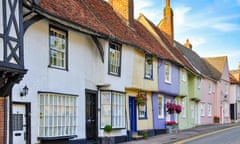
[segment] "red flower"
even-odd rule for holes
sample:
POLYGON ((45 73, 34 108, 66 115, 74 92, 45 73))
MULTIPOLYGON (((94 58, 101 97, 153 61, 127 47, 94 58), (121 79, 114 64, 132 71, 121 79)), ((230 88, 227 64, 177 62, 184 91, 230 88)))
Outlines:
POLYGON ((142 105, 146 104, 147 98, 145 94, 138 94, 135 98, 137 104, 142 104, 142 105))
POLYGON ((174 121, 166 121, 166 125, 175 125, 178 124, 174 121))
POLYGON ((176 103, 171 103, 167 102, 166 106, 167 108, 167 112, 170 114, 174 114, 176 111, 178 114, 182 111, 182 107, 179 105, 174 104, 176 103))

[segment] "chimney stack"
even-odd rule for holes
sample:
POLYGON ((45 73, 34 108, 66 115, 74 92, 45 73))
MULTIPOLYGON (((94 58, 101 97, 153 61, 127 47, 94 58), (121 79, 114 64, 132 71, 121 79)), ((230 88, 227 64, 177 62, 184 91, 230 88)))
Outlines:
POLYGON ((166 33, 167 35, 168 40, 173 44, 174 42, 174 27, 173 16, 173 12, 170 6, 170 0, 166 0, 166 5, 164 9, 164 13, 163 18, 158 25, 158 28, 162 31, 166 33))
POLYGON ((189 39, 187 39, 184 45, 186 48, 192 49, 192 45, 189 41, 189 39))
POLYGON ((130 26, 132 26, 132 25, 134 22, 134 0, 109 0, 109 3, 118 14, 125 19, 130 26))

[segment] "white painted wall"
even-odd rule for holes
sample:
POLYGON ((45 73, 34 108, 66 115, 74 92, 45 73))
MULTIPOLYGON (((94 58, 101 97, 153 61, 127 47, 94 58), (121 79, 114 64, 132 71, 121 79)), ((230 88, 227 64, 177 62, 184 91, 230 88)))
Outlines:
MULTIPOLYGON (((120 91, 125 91, 125 87, 129 87, 131 83, 133 60, 134 54, 133 49, 125 45, 122 46, 122 52, 121 77, 119 77, 108 75, 108 41, 100 40, 104 48, 104 54, 105 62, 102 63, 99 52, 91 37, 74 31, 68 31, 68 61, 68 71, 51 68, 48 67, 49 63, 49 23, 45 20, 41 20, 31 26, 26 32, 24 38, 24 48, 25 68, 29 70, 21 82, 13 87, 13 101, 22 102, 31 102, 31 117, 32 131, 31 133, 32 143, 37 143, 39 120, 39 115, 38 92, 41 91, 69 94, 78 95, 77 102, 78 108, 78 123, 77 132, 78 138, 82 139, 86 138, 85 129, 85 89, 97 90, 96 85, 100 83, 109 84, 111 85, 108 89, 120 91), (20 97, 20 91, 26 84, 29 89, 28 95, 25 97, 20 97)), ((119 130, 114 135, 126 134, 126 130, 119 130)))

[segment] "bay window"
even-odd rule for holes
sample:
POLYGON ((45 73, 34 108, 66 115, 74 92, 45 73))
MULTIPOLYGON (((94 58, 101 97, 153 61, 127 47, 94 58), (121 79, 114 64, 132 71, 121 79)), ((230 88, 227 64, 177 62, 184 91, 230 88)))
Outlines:
POLYGON ((77 121, 77 105, 76 100, 77 102, 77 97, 75 96, 62 94, 48 93, 39 93, 39 99, 40 115, 39 136, 40 137, 52 137, 69 136, 76 135, 77 121))
POLYGON ((101 128, 104 128, 105 125, 111 125, 113 129, 114 128, 124 128, 126 127, 125 118, 125 93, 121 92, 106 90, 104 90, 100 92, 101 108, 101 120, 100 124, 101 128))

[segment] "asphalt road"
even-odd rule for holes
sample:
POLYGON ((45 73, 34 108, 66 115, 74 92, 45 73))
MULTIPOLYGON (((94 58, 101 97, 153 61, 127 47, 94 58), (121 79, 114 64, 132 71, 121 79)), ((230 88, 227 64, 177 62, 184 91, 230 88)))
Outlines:
POLYGON ((178 144, 240 144, 240 127, 235 127, 230 129, 229 129, 219 132, 218 132, 201 137, 201 136, 195 138, 189 139, 191 140, 186 140, 183 142, 178 142, 178 144))

